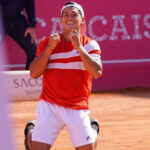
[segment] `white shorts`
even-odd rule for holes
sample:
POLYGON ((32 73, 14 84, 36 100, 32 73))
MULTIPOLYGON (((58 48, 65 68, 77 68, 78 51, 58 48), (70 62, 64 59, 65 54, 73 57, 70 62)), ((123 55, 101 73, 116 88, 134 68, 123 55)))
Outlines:
POLYGON ((33 132, 32 137, 32 141, 35 141, 44 143, 49 144, 52 146, 56 140, 57 137, 60 131, 66 126, 67 130, 69 134, 74 147, 77 147, 92 143, 94 143, 96 141, 96 137, 95 136, 92 128, 90 122, 89 114, 89 110, 75 110, 62 107, 58 106, 59 105, 52 104, 43 100, 40 100, 37 107, 37 118, 35 126, 33 132))

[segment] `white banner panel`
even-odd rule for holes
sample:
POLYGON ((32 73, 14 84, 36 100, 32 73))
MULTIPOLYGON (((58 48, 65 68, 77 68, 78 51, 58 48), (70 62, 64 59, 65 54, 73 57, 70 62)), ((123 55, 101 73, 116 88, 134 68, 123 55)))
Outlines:
POLYGON ((8 81, 8 89, 10 92, 10 97, 9 95, 10 100, 37 100, 40 95, 42 87, 42 76, 36 79, 31 78, 29 74, 29 71, 3 71, 5 72, 1 72, 6 76, 6 78, 8 81))

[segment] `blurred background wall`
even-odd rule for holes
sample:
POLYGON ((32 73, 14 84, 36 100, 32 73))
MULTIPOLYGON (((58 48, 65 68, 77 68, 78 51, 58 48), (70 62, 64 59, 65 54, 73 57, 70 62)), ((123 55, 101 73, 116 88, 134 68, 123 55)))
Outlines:
MULTIPOLYGON (((150 4, 149 0, 95 0, 88 0, 84 1, 76 0, 76 2, 82 5, 85 12, 85 16, 87 27, 86 35, 96 40, 100 44, 101 50, 101 55, 103 66, 103 76, 97 80, 93 80, 93 91, 108 90, 127 88, 134 87, 150 87, 150 10, 149 8, 150 4)), ((36 28, 37 38, 37 44, 43 38, 51 33, 55 32, 60 33, 62 30, 59 19, 60 19, 60 11, 63 5, 67 1, 63 0, 52 1, 48 0, 40 1, 42 0, 35 0, 36 6, 36 15, 38 23, 36 28)), ((25 61, 26 57, 25 54, 17 44, 8 37, 7 37, 4 43, 7 45, 6 49, 8 61, 2 66, 8 70, 22 70, 25 65, 25 61)))

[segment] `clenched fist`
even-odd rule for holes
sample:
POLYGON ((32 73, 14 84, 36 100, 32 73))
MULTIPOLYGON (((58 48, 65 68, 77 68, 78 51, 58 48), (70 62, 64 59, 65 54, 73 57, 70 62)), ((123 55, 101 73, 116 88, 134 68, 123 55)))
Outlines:
POLYGON ((49 49, 53 50, 57 45, 59 42, 60 44, 61 39, 60 41, 60 35, 56 33, 52 34, 49 36, 49 41, 48 45, 49 49))

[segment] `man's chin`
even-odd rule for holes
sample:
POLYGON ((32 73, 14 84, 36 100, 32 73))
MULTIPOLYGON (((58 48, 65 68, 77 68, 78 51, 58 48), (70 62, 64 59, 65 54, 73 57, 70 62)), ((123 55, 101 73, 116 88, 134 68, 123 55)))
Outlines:
POLYGON ((67 31, 70 32, 74 31, 76 29, 74 28, 68 28, 67 31))

